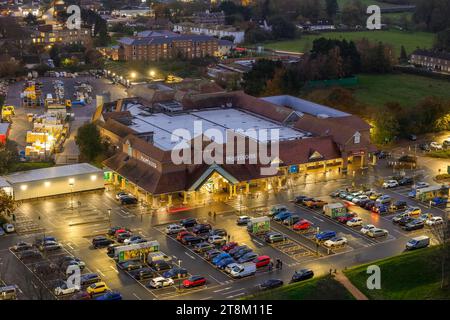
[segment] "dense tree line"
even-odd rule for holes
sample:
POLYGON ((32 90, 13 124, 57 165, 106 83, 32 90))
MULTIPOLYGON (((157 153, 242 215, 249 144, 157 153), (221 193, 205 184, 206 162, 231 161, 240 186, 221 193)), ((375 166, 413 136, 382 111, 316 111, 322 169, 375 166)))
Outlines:
POLYGON ((424 29, 433 32, 437 32, 442 31, 450 27, 450 1, 446 0, 416 0, 416 9, 413 16, 414 21, 418 24, 422 25, 424 29))

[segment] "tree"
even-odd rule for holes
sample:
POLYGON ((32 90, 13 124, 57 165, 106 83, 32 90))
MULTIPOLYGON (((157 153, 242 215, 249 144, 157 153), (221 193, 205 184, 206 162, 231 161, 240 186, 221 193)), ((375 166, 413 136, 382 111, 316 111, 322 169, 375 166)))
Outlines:
POLYGON ((327 16, 331 19, 333 19, 337 13, 339 8, 337 1, 338 0, 325 0, 327 16))
POLYGON ((354 1, 352 2, 347 2, 342 9, 341 16, 342 23, 346 25, 352 26, 363 25, 366 17, 365 9, 361 1, 354 1))
POLYGON ((17 146, 15 142, 8 140, 6 144, 7 145, 4 145, 0 144, 0 175, 6 174, 9 172, 11 165, 17 161, 18 159, 17 146))
POLYGON ((435 261, 439 266, 441 273, 441 289, 447 289, 450 283, 449 279, 450 277, 450 222, 446 213, 443 218, 443 223, 435 226, 431 229, 432 233, 434 237, 438 243, 438 250, 435 256, 435 261))
POLYGON ((276 16, 270 20, 270 24, 272 27, 272 34, 275 39, 281 39, 285 38, 290 39, 294 38, 296 35, 296 26, 291 22, 284 17, 282 16, 276 16))
POLYGON ((399 60, 400 63, 403 64, 408 62, 408 58, 405 47, 402 44, 401 48, 401 52, 399 60))
POLYGON ((243 77, 243 87, 245 92, 252 95, 260 95, 266 88, 266 82, 271 79, 273 79, 276 69, 281 68, 282 66, 281 62, 277 62, 264 59, 260 59, 262 60, 257 60, 253 67, 250 71, 245 73, 243 77))
POLYGON ((4 215, 5 216, 9 216, 16 209, 18 205, 17 203, 12 196, 8 194, 2 189, 0 189, 0 214, 4 215))
POLYGON ((444 30, 438 33, 437 32, 434 48, 441 51, 450 51, 450 28, 448 28, 444 30))
POLYGON ((88 161, 94 161, 100 156, 105 153, 107 149, 106 144, 103 140, 98 129, 96 125, 92 123, 86 123, 78 129, 77 135, 75 140, 80 150, 81 156, 88 161))

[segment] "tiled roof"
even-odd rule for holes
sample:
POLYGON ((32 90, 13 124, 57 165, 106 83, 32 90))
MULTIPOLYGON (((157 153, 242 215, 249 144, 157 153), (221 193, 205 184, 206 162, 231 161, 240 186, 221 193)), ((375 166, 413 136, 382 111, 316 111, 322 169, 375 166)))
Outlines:
POLYGON ((417 55, 435 58, 437 58, 450 61, 450 52, 442 51, 434 51, 421 49, 417 49, 411 54, 416 55, 417 55))

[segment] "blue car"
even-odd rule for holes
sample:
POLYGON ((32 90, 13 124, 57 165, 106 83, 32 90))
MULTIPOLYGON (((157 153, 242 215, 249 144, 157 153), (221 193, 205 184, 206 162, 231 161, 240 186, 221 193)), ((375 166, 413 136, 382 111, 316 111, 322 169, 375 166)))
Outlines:
POLYGON ((222 259, 216 266, 221 269, 225 269, 229 264, 237 262, 234 260, 236 259, 230 258, 224 258, 226 259, 222 259))
POLYGON ((0 229, 0 236, 5 235, 5 232, 1 226, 0 229))
POLYGON ((315 237, 317 240, 322 241, 328 240, 332 238, 336 237, 336 233, 335 231, 327 230, 325 231, 319 232, 315 237))
POLYGON ((95 300, 109 301, 113 301, 122 300, 122 297, 120 293, 119 292, 109 291, 108 292, 96 298, 95 300))
POLYGON ((374 210, 376 212, 380 214, 387 213, 389 212, 389 206, 382 204, 376 204, 374 210))
POLYGON ((412 189, 408 194, 408 197, 413 198, 417 197, 416 196, 416 189, 412 189))
POLYGON ((284 220, 288 218, 293 214, 287 211, 284 211, 274 216, 274 220, 276 221, 280 221, 284 220))
POLYGON ((434 198, 431 202, 431 205, 436 206, 443 205, 447 203, 449 201, 445 198, 438 197, 434 198))
POLYGON ((227 258, 231 258, 231 255, 227 253, 224 253, 220 254, 214 258, 213 258, 212 262, 215 266, 216 265, 223 259, 227 258))

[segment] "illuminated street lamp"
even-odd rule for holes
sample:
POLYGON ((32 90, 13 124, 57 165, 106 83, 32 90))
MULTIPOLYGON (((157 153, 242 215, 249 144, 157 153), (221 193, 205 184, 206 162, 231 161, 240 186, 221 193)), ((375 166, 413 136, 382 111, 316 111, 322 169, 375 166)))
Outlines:
POLYGON ((131 78, 135 79, 136 77, 136 73, 134 72, 131 73, 131 78))
POLYGON ((69 180, 69 184, 71 191, 71 210, 73 210, 73 195, 74 179, 72 178, 70 179, 69 180))
POLYGON ((111 209, 110 208, 106 211, 108 212, 109 224, 109 225, 111 229, 111 209))
POLYGON ((181 292, 181 264, 182 260, 179 259, 178 262, 179 271, 178 274, 179 283, 178 290, 180 294, 181 292))
POLYGON ((157 73, 153 70, 149 70, 151 71, 149 73, 151 78, 154 78, 156 74, 157 73))

